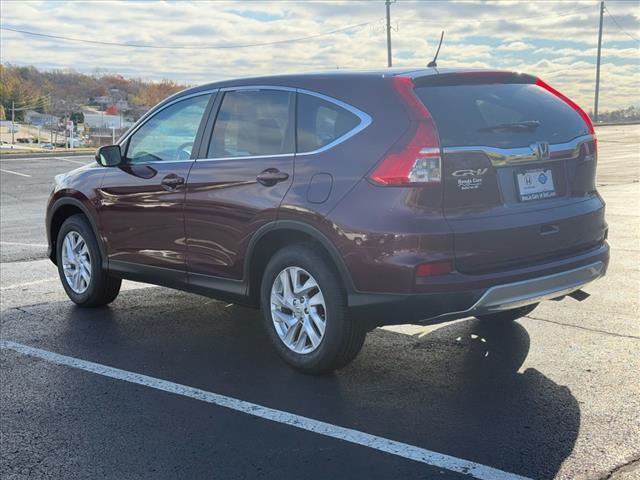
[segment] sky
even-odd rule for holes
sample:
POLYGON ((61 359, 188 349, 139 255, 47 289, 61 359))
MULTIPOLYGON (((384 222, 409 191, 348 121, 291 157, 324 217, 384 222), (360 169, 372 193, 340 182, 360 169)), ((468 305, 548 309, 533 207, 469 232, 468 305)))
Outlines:
MULTIPOLYGON (((340 1, 53 1, 1 0, 0 5, 0 61, 16 65, 33 65, 41 69, 71 69, 85 73, 117 73, 130 77, 154 80, 168 79, 195 85, 228 78, 320 70, 385 68, 387 64, 384 0, 340 1), (21 34, 4 28, 102 42, 155 46, 148 48, 93 44, 21 34)), ((437 65, 443 67, 499 68, 525 72, 539 76, 571 97, 588 110, 593 109, 600 2, 596 0, 574 1, 421 1, 397 0, 391 7, 393 67, 424 67, 435 54, 441 30, 446 31, 437 65)), ((604 17, 600 103, 601 111, 640 105, 640 0, 608 1, 604 17)))

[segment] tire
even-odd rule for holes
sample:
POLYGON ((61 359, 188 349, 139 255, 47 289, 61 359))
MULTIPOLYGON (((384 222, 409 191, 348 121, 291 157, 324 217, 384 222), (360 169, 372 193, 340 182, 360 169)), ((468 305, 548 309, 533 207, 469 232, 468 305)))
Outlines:
POLYGON ((537 307, 538 303, 533 304, 525 306, 514 309, 487 315, 476 316, 477 319, 485 322, 502 323, 506 323, 514 321, 527 315, 533 311, 537 307))
POLYGON ((275 253, 266 266, 261 283, 261 304, 264 326, 274 347, 283 360, 298 371, 311 374, 320 374, 327 373, 345 366, 355 358, 361 349, 367 332, 355 321, 349 319, 346 301, 346 295, 340 279, 329 261, 309 246, 301 244, 287 247, 275 253), (283 279, 290 279, 290 286, 296 281, 307 286, 315 282, 316 286, 295 296, 291 302, 279 302, 285 298, 283 279), (295 328, 290 332, 298 333, 297 342, 289 340, 292 346, 287 346, 287 334, 290 328, 295 328), (277 296, 277 301, 272 302, 272 289, 277 296), (316 344, 311 340, 315 333, 316 344), (297 307, 292 306, 297 298, 297 307), (323 324, 324 332, 318 327, 323 324), (284 307, 284 303, 288 304, 291 308, 284 307), (272 314, 272 306, 277 312, 272 314), (300 342, 305 335, 306 341, 300 342), (286 319, 290 324, 280 319, 286 319), (322 300, 322 305, 317 304, 322 300))
POLYGON ((68 296, 73 302, 82 307, 99 307, 104 306, 114 301, 120 290, 121 280, 110 276, 102 267, 102 258, 95 235, 89 223, 84 215, 78 214, 67 218, 62 225, 57 237, 56 250, 56 256, 59 275, 63 286, 68 296), (65 241, 68 237, 71 244, 77 240, 76 248, 71 248, 72 254, 62 252, 66 246, 65 241), (79 283, 74 283, 77 278, 79 283), (89 276, 85 275, 89 271, 89 276), (74 274, 79 271, 78 275, 74 274))

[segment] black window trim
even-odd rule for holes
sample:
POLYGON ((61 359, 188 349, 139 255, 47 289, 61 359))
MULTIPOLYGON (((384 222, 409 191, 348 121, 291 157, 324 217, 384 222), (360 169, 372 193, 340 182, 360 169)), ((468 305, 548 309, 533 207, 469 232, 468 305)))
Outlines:
MULTIPOLYGON (((344 134, 323 147, 311 151, 303 152, 298 152, 296 143, 296 155, 312 155, 324 152, 346 141, 362 131, 370 125, 372 121, 371 116, 355 107, 342 101, 329 96, 312 91, 303 89, 297 89, 297 94, 309 95, 323 100, 338 106, 358 117, 360 121, 358 125, 344 134)), ((296 132, 297 130, 297 123, 296 125, 296 132)))
POLYGON ((201 141, 205 124, 210 115, 210 111, 213 104, 220 89, 215 88, 201 91, 186 95, 181 95, 174 99, 151 109, 140 118, 136 124, 132 127, 115 143, 121 147, 123 157, 126 158, 131 137, 144 125, 158 114, 167 108, 179 102, 192 98, 205 95, 211 95, 202 117, 194 142, 191 158, 187 160, 166 160, 148 161, 134 164, 139 165, 180 163, 195 162, 195 153, 201 141))
MULTIPOLYGON (((226 161, 267 158, 279 158, 308 155, 312 155, 324 152, 340 144, 354 136, 369 126, 372 122, 371 116, 357 108, 342 101, 320 93, 304 89, 284 86, 264 85, 244 85, 242 86, 232 86, 220 88, 218 93, 243 90, 248 91, 271 90, 277 90, 291 92, 297 94, 295 99, 296 105, 298 100, 297 96, 303 94, 316 97, 338 106, 352 113, 358 117, 360 122, 357 126, 323 147, 312 151, 302 152, 297 152, 297 141, 294 142, 294 152, 288 153, 269 155, 238 156, 228 157, 216 157, 196 158, 196 162, 222 161, 226 161)), ((212 135, 215 124, 221 103, 221 101, 217 101, 217 111, 209 114, 216 117, 211 126, 207 128, 207 136, 212 135)), ((294 133, 297 137, 297 107, 293 118, 295 119, 294 133)), ((218 97, 222 98, 223 94, 218 97)))
MULTIPOLYGON (((222 88, 218 91, 223 95, 219 95, 219 99, 216 103, 215 112, 209 114, 214 117, 211 125, 207 126, 206 135, 208 141, 203 143, 203 153, 206 158, 196 158, 196 162, 223 161, 241 160, 248 159, 273 158, 278 158, 293 157, 295 153, 296 140, 295 136, 296 132, 295 123, 294 126, 294 151, 290 153, 267 155, 230 156, 222 157, 208 157, 208 151, 215 126, 225 93, 236 91, 249 91, 272 90, 284 91, 296 94, 296 89, 291 87, 277 86, 231 86, 222 88)), ((295 109, 293 117, 294 123, 296 122, 295 109)), ((297 99, 294 94, 294 107, 297 99)))

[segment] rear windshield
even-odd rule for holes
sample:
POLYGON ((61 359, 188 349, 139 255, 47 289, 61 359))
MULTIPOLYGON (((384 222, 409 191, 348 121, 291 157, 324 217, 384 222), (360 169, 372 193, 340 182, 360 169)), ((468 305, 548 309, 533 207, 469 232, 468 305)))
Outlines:
POLYGON ((442 146, 490 146, 503 148, 524 147, 536 142, 547 142, 551 144, 567 142, 580 135, 588 134, 587 126, 578 114, 566 103, 548 91, 533 84, 483 84, 473 85, 429 86, 416 88, 415 92, 434 117, 439 133, 442 146))

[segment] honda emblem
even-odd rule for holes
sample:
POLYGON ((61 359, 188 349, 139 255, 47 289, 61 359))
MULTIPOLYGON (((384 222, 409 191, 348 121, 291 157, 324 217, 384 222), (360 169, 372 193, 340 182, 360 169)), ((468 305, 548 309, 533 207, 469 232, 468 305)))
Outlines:
POLYGON ((550 159, 550 151, 548 142, 538 142, 531 145, 531 148, 535 154, 538 160, 543 161, 550 159))

